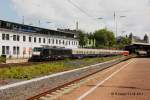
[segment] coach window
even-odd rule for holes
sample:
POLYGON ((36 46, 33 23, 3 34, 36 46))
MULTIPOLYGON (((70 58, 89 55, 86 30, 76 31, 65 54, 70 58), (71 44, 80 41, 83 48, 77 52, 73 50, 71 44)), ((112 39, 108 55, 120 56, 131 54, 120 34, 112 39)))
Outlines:
POLYGON ((34 37, 34 43, 36 43, 36 37, 34 37))
POLYGON ((39 38, 39 43, 41 43, 41 38, 39 38))
POLYGON ((16 41, 16 35, 13 35, 13 41, 16 41))
POLYGON ((29 42, 32 42, 32 37, 29 37, 29 42))
POLYGON ((2 40, 5 40, 5 34, 2 34, 2 40))
POLYGON ((43 43, 45 43, 45 38, 43 38, 43 43))
POLYGON ((26 36, 23 36, 23 40, 25 43, 26 39, 26 36))

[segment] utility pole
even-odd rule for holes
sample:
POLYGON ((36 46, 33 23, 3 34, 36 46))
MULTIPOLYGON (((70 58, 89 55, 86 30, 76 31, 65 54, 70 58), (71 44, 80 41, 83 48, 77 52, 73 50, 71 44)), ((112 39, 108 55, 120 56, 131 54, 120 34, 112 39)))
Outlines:
POLYGON ((79 24, 77 20, 76 25, 76 30, 77 32, 79 28, 77 27, 79 27, 78 24, 79 24))
POLYGON ((96 19, 102 20, 105 18, 102 17, 100 17, 96 19))
POLYGON ((114 10, 114 22, 115 34, 117 38, 118 29, 116 28, 118 28, 117 25, 117 21, 116 12, 114 10))
POLYGON ((41 24, 40 19, 38 22, 40 28, 41 24))

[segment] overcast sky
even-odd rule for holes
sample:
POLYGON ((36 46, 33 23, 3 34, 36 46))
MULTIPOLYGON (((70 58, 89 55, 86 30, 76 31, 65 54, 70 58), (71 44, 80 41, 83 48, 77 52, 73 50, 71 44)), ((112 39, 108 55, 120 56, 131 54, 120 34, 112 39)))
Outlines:
POLYGON ((146 32, 149 36, 150 30, 150 0, 0 0, 0 6, 1 8, 0 13, 0 18, 6 20, 13 21, 21 23, 22 19, 22 16, 24 16, 25 22, 25 24, 32 24, 36 26, 38 26, 38 20, 40 20, 41 25, 39 26, 53 29, 60 28, 68 28, 75 29, 75 22, 78 21, 79 23, 79 29, 81 29, 88 32, 92 32, 98 29, 106 27, 111 30, 115 32, 114 17, 114 10, 116 13, 116 17, 118 25, 118 35, 124 35, 127 33, 133 32, 136 35, 141 36, 145 34, 146 32), (119 16, 127 16, 125 17, 121 17, 119 16), (96 19, 98 18, 104 18, 102 19, 96 19), (50 23, 45 23, 47 22, 52 22, 50 23))

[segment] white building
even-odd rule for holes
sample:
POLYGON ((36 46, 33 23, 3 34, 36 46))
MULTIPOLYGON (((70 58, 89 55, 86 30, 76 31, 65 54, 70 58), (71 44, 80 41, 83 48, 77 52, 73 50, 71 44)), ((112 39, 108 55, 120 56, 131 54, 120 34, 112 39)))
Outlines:
POLYGON ((0 55, 6 55, 7 57, 18 58, 27 58, 31 56, 32 55, 32 51, 34 47, 50 46, 55 47, 73 48, 78 48, 79 43, 77 39, 74 37, 76 37, 74 33, 64 32, 52 30, 41 28, 25 25, 0 20, 0 55))

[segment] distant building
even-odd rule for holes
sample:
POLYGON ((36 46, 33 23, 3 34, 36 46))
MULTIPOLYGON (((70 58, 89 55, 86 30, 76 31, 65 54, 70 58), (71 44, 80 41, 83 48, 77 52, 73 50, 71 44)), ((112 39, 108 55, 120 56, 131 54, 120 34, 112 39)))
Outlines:
POLYGON ((149 38, 146 33, 143 40, 147 43, 149 43, 149 38))
POLYGON ((132 32, 129 36, 129 37, 132 41, 132 43, 149 43, 149 38, 146 33, 143 39, 142 39, 137 36, 133 36, 132 32))
POLYGON ((46 29, 38 27, 31 26, 17 23, 0 20, 0 55, 5 55, 8 57, 10 56, 14 58, 28 58, 32 55, 32 51, 34 47, 38 47, 47 46, 55 47, 72 48, 78 48, 79 44, 78 40, 74 37, 76 37, 76 34, 75 33, 70 31, 70 32, 59 30, 54 30, 46 29))

